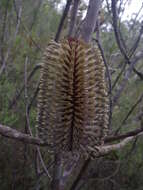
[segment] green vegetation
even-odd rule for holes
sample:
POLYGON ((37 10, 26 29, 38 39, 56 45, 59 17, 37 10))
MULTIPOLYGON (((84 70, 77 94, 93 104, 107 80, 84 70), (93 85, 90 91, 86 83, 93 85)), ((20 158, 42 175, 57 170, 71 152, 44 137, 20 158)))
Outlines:
MULTIPOLYGON (((0 3, 0 123, 14 128, 28 134, 26 115, 29 113, 30 125, 33 135, 36 135, 35 124, 36 126, 36 99, 33 99, 39 79, 39 70, 36 71, 28 82, 24 81, 37 64, 41 63, 42 54, 49 41, 54 38, 62 15, 62 4, 59 9, 60 0, 31 0, 25 1, 1 0, 0 3), (27 106, 33 102, 29 112, 26 112, 27 106), (19 92, 24 85, 22 93, 19 92), (20 93, 19 97, 16 96, 20 93)), ((92 171, 95 179, 91 180, 80 188, 84 190, 88 189, 107 190, 143 190, 143 156, 142 152, 143 146, 143 141, 141 137, 135 140, 126 147, 120 152, 114 152, 103 159, 101 158, 102 162, 93 161, 90 166, 88 176, 92 171), (119 162, 120 166, 118 167, 119 162)), ((50 181, 46 174, 42 173, 40 178, 35 171, 37 170, 35 158, 37 153, 35 147, 23 144, 0 136, 0 189, 5 190, 43 190, 50 189, 50 181)), ((113 112, 111 128, 111 132, 115 132, 121 125, 126 116, 143 92, 143 81, 132 71, 125 83, 125 87, 121 93, 117 102, 113 107, 113 112)), ((124 66, 125 61, 118 48, 114 35, 113 28, 111 24, 112 20, 111 15, 107 12, 107 7, 103 7, 104 21, 100 29, 100 34, 101 42, 111 75, 113 85, 117 77, 124 66)), ((141 21, 132 19, 125 22, 120 22, 120 31, 126 44, 126 49, 129 55, 130 49, 133 45, 138 37, 141 26, 141 21)), ((143 126, 143 100, 141 100, 134 110, 123 124, 120 132, 126 132, 143 126)), ((122 75, 113 89, 112 94, 113 98, 120 88, 126 76, 129 65, 127 65, 122 75)), ((52 158, 45 148, 42 148, 42 155, 47 166, 52 162, 52 158)), ((143 38, 141 37, 138 45, 132 57, 139 56, 143 50, 143 38)), ((83 2, 80 6, 78 17, 78 24, 82 19, 82 15, 87 7, 83 2)), ((66 19, 61 36, 65 37, 67 33, 69 24, 69 15, 66 19)), ((134 67, 143 74, 143 59, 141 57, 134 67)), ((52 174, 52 166, 48 171, 52 174)), ((43 172, 41 165, 40 172, 43 172)))

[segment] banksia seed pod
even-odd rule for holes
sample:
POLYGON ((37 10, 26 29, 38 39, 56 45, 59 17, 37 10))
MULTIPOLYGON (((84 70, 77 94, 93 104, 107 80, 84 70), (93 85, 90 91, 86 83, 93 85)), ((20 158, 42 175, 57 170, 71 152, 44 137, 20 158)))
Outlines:
POLYGON ((49 150, 57 153, 65 151, 78 151, 82 155, 87 156, 91 155, 92 157, 98 155, 98 150, 96 147, 104 144, 103 139, 107 133, 108 125, 108 99, 105 78, 105 70, 101 55, 97 49, 90 46, 81 41, 70 39, 69 40, 65 40, 59 43, 53 42, 50 43, 45 52, 43 59, 43 67, 41 71, 40 87, 38 98, 38 115, 37 119, 38 125, 38 131, 39 137, 49 145, 49 150))

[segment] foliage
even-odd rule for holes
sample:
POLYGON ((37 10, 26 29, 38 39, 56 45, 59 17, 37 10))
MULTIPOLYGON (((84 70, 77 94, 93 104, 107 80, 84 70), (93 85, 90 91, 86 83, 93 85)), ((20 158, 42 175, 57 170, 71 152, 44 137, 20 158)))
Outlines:
MULTIPOLYGON (((0 3, 0 88, 0 123, 13 127, 28 134, 26 118, 26 106, 30 104, 36 89, 39 77, 39 71, 37 71, 28 82, 28 84, 25 84, 25 75, 29 75, 35 66, 40 63, 43 51, 51 39, 55 36, 61 16, 63 7, 60 0, 32 0, 26 1, 14 0, 1 0, 0 3), (7 57, 6 66, 1 74, 1 70, 5 57, 7 57), (18 14, 22 5, 22 14, 20 20, 18 21, 18 14), (17 35, 13 38, 19 21, 20 23, 17 35), (27 93, 25 86, 21 94, 20 92, 24 84, 27 86, 27 93), (20 97, 16 96, 20 93, 20 97), (15 102, 15 97, 18 97, 15 102)), ((86 180, 81 181, 81 189, 86 189, 109 190, 113 189, 128 190, 141 190, 143 185, 143 161, 142 152, 143 144, 142 139, 139 138, 121 151, 117 153, 113 152, 103 159, 97 161, 93 161, 89 168, 89 173, 93 173, 93 180, 89 180, 84 176, 86 180), (120 168, 112 167, 118 162, 120 162, 120 168), (83 181, 86 181, 85 186, 83 181)), ((50 181, 46 175, 38 176, 35 171, 35 162, 36 148, 9 140, 0 137, 1 142, 0 147, 1 152, 0 157, 0 186, 2 190, 16 189, 21 190, 32 190, 38 188, 44 190, 48 188, 50 189, 49 185, 50 181)), ((111 76, 112 86, 124 66, 125 61, 119 50, 114 34, 112 23, 111 5, 107 8, 105 4, 102 9, 102 23, 100 27, 100 34, 101 42, 108 65, 111 76)), ((125 83, 125 87, 120 96, 117 104, 113 106, 113 111, 111 127, 111 133, 113 133, 120 127, 122 122, 143 91, 143 81, 132 71, 125 83)), ((127 54, 130 55, 131 48, 138 37, 142 24, 139 19, 122 20, 120 17, 120 31, 125 42, 127 54)), ((123 124, 120 132, 125 132, 141 126, 141 120, 143 108, 143 99, 136 107, 123 124)), ((37 108, 36 107, 36 101, 34 100, 29 114, 31 131, 35 135, 37 130, 35 129, 37 108)), ((112 91, 112 97, 114 97, 120 88, 126 76, 129 65, 127 65, 123 73, 112 91)), ((77 20, 77 24, 76 28, 79 29, 87 6, 83 1, 80 5, 77 20)), ((132 57, 141 55, 143 47, 143 38, 141 37, 140 41, 132 57)), ((47 166, 54 159, 48 154, 46 148, 41 151, 47 166)), ((143 73, 142 58, 134 65, 137 70, 143 73)), ((64 31, 61 36, 68 31, 69 16, 64 27, 64 31)), ((48 170, 52 173, 52 167, 48 170)), ((43 171, 42 167, 39 168, 43 171)), ((123 6, 121 12, 123 11, 123 6)))

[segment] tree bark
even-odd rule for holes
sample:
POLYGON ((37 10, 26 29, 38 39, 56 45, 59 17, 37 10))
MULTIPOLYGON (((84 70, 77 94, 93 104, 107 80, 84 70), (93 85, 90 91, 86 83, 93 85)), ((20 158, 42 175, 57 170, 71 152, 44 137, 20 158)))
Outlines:
POLYGON ((66 6, 61 19, 60 22, 57 32, 55 38, 55 40, 57 43, 60 37, 61 32, 63 27, 64 22, 68 14, 69 9, 72 2, 72 0, 67 0, 66 6))
POLYGON ((73 5, 71 12, 71 17, 69 29, 68 36, 71 37, 73 36, 73 33, 75 25, 76 19, 78 8, 80 1, 81 0, 74 0, 73 5))
POLYGON ((96 24, 98 16, 99 10, 101 4, 101 0, 90 0, 89 3, 87 12, 83 26, 81 32, 81 36, 84 41, 88 43, 89 42, 91 41, 92 35, 94 31, 96 24))

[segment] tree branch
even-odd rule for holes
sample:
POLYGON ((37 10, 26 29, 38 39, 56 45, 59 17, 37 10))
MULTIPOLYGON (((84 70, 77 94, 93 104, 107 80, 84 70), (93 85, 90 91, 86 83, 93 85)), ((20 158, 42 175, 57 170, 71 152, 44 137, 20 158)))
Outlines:
POLYGON ((76 20, 76 17, 77 13, 80 0, 74 0, 73 5, 71 12, 71 16, 69 29, 68 36, 71 37, 72 37, 73 33, 76 20))
MULTIPOLYGON (((117 21, 118 20, 117 16, 116 1, 117 0, 112 0, 112 7, 113 21, 113 25, 115 36, 116 41, 121 53, 124 57, 126 61, 130 66, 131 63, 130 58, 134 52, 132 51, 129 57, 128 55, 127 55, 122 43, 121 44, 121 40, 118 28, 117 21)), ((143 78, 143 74, 138 71, 134 68, 134 67, 133 65, 133 70, 142 80, 143 78)), ((141 34, 142 36, 142 28, 140 31, 140 34, 136 42, 135 43, 135 44, 139 43, 141 35, 140 37, 141 34)), ((135 51, 136 50, 135 46, 133 50, 135 51)))
POLYGON ((119 143, 111 145, 107 145, 99 147, 97 147, 99 151, 99 154, 100 156, 103 155, 110 153, 111 151, 115 151, 120 149, 124 147, 130 142, 137 137, 141 136, 142 134, 143 136, 143 132, 138 133, 137 135, 129 137, 126 138, 119 143))
POLYGON ((143 94, 141 94, 141 95, 137 100, 133 106, 131 108, 123 120, 120 125, 115 132, 116 135, 120 130, 124 124, 125 124, 129 117, 132 113, 134 110, 142 100, 143 98, 143 94))
MULTIPOLYGON (((9 109, 11 109, 16 103, 19 99, 21 95, 24 90, 25 85, 23 83, 23 85, 20 90, 18 94, 13 98, 9 105, 9 109)), ((29 82, 37 70, 41 68, 42 66, 42 64, 37 64, 30 73, 27 79, 28 83, 29 82)))
POLYGON ((143 132, 143 126, 140 127, 142 128, 138 128, 136 129, 123 134, 118 135, 110 136, 105 137, 104 140, 105 144, 108 143, 119 140, 122 140, 129 137, 134 137, 139 134, 143 132))
MULTIPOLYGON (((40 139, 37 137, 33 137, 27 134, 20 132, 15 129, 13 129, 10 127, 0 124, 0 135, 3 135, 1 136, 6 137, 12 139, 29 144, 41 146, 49 146, 48 144, 44 142, 40 139)), ((104 138, 105 145, 107 143, 108 143, 119 140, 121 140, 125 139, 129 137, 134 137, 138 135, 143 132, 143 125, 142 127, 128 132, 120 135, 112 136, 108 136, 104 138)))
POLYGON ((5 126, 0 124, 0 135, 1 135, 8 138, 13 139, 26 143, 36 145, 42 146, 46 146, 46 144, 40 139, 36 137, 31 137, 30 135, 26 134, 23 133, 18 131, 15 129, 9 128, 11 127, 5 126))
POLYGON ((81 32, 81 37, 84 41, 88 43, 90 41, 95 28, 98 17, 99 9, 101 4, 101 0, 90 0, 89 3, 87 12, 84 24, 83 25, 81 32))
POLYGON ((55 37, 55 40, 57 43, 60 37, 61 32, 63 27, 64 22, 67 16, 70 6, 72 2, 72 0, 67 0, 66 6, 63 13, 62 18, 61 18, 59 26, 55 37))

